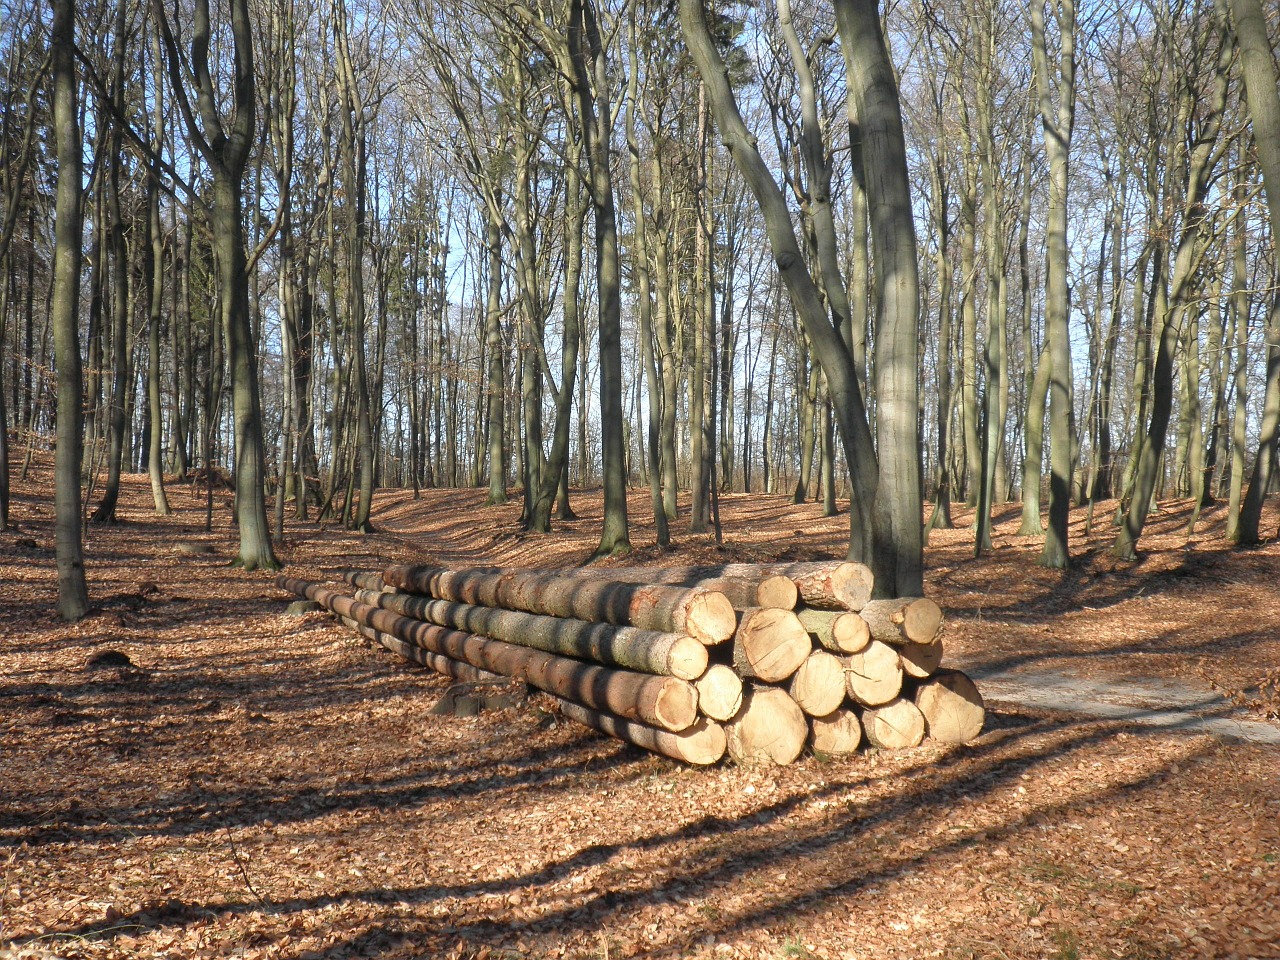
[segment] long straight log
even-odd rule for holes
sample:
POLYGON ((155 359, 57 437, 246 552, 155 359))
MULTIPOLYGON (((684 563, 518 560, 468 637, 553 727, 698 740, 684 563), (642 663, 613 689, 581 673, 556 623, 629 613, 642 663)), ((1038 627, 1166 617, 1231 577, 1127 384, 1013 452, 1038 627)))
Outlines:
POLYGON ((564 716, 650 751, 692 764, 706 765, 715 763, 724 755, 726 748, 726 736, 722 726, 703 717, 688 729, 678 732, 662 730, 625 720, 619 717, 591 709, 559 698, 558 705, 564 716))
POLYGON ((576 576, 570 571, 486 570, 451 570, 429 567, 393 566, 383 572, 385 584, 444 600, 566 618, 633 626, 637 628, 691 636, 708 646, 720 643, 732 637, 737 622, 731 602, 721 594, 704 589, 614 582, 576 576))
POLYGON ((926 644, 935 642, 940 634, 943 617, 940 607, 933 601, 926 598, 902 598, 870 601, 859 613, 867 623, 872 638, 885 643, 898 644, 910 643, 926 644))
POLYGON ((809 636, 793 612, 774 608, 752 608, 743 612, 741 621, 735 634, 733 650, 734 665, 741 676, 769 682, 779 682, 788 678, 798 669, 813 649, 809 636))
MULTIPOLYGON (((804 562, 756 564, 736 563, 717 565, 685 566, 655 568, 641 567, 603 567, 586 572, 587 576, 613 579, 617 581, 690 586, 712 586, 718 581, 734 580, 752 583, 756 585, 773 576, 786 576, 794 582, 801 598, 812 607, 828 609, 860 610, 870 600, 874 578, 869 568, 862 564, 846 561, 804 562)), ((765 606, 757 598, 748 604, 765 606)))
POLYGON ((867 624, 859 614, 845 611, 832 611, 803 608, 795 612, 802 624, 814 641, 829 651, 839 654, 853 654, 864 650, 871 638, 867 624))
POLYGON ((481 669, 470 664, 419 648, 347 617, 338 617, 342 622, 356 632, 393 653, 445 676, 467 682, 507 680, 505 676, 481 669))
POLYGON ((343 580, 352 586, 362 589, 381 591, 387 589, 381 571, 345 570, 343 574, 343 580))
POLYGON ((707 647, 689 636, 473 605, 401 593, 362 590, 357 592, 356 599, 407 617, 553 653, 649 673, 693 680, 704 674, 708 664, 707 647))
POLYGON ((407 618, 365 603, 313 582, 281 576, 275 580, 278 587, 319 602, 340 616, 345 616, 418 647, 506 676, 524 680, 539 689, 621 717, 677 732, 691 726, 697 718, 697 690, 686 681, 600 666, 407 618))

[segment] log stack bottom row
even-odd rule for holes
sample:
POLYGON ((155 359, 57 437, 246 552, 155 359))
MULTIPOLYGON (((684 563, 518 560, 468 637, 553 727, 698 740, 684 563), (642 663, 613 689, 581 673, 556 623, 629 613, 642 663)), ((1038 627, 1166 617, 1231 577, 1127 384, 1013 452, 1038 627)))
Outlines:
POLYGON ((727 755, 739 763, 790 764, 808 748, 818 755, 841 756, 867 745, 888 749, 912 748, 927 740, 962 744, 979 736, 986 716, 982 698, 969 676, 943 667, 942 610, 929 598, 872 599, 873 579, 868 567, 852 562, 765 565, 569 570, 396 566, 380 571, 347 571, 340 586, 278 576, 278 587, 321 604, 358 634, 411 661, 463 682, 513 677, 553 696, 564 716, 639 747, 692 764, 713 764, 727 755))

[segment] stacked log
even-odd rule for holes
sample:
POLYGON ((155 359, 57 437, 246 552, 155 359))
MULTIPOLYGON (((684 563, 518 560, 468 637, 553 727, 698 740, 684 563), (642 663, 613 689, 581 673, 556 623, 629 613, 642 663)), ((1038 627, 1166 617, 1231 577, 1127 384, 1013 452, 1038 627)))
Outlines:
POLYGON ((981 697, 968 676, 942 667, 942 610, 928 598, 872 599, 872 573, 860 563, 830 562, 762 565, 736 564, 658 569, 619 567, 586 570, 393 566, 381 571, 348 571, 344 588, 280 576, 277 585, 328 609, 359 634, 398 655, 456 680, 472 683, 512 677, 553 696, 562 716, 646 749, 692 764, 713 764, 727 754, 738 763, 790 764, 808 747, 819 755, 840 756, 855 752, 864 741, 879 749, 912 748, 927 738, 943 743, 966 743, 980 734, 985 714, 981 697))

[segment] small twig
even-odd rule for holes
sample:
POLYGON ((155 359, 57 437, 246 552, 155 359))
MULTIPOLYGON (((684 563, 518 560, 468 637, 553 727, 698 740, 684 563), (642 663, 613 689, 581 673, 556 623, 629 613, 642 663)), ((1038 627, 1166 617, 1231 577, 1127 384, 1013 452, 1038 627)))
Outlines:
POLYGON ((229 826, 224 827, 233 857, 247 889, 262 907, 270 907, 270 902, 255 889, 236 845, 229 826))

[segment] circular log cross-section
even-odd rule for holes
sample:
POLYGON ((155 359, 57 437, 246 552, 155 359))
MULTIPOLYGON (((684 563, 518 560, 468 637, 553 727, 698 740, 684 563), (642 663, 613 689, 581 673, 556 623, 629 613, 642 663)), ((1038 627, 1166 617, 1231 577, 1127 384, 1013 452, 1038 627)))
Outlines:
POLYGON ((826 650, 815 650, 802 663, 790 680, 788 690, 790 695, 807 715, 816 717, 825 716, 838 708, 844 700, 846 692, 844 666, 840 659, 826 650))
POLYGON ((729 667, 723 664, 712 664, 701 677, 694 681, 694 685, 698 692, 698 703, 700 712, 711 719, 724 721, 733 717, 741 707, 743 694, 743 686, 741 678, 729 667))
POLYGON ((862 720, 868 740, 872 745, 885 749, 903 749, 918 746, 923 740, 925 733, 925 719, 920 711, 911 700, 897 698, 884 705, 864 710, 862 720))
POLYGON ((871 640, 868 626, 859 614, 850 612, 818 610, 806 608, 797 611, 797 616, 814 641, 831 652, 839 654, 849 654, 861 652, 871 640))
POLYGON ((856 702, 869 707, 885 704, 897 697, 902 690, 903 670, 900 656, 895 648, 874 639, 862 652, 850 656, 845 662, 845 670, 848 693, 856 702))
POLYGON ((981 695, 970 678, 960 671, 942 670, 930 679, 921 683, 915 694, 915 703, 925 718, 928 735, 935 740, 947 743, 966 743, 976 738, 981 732, 985 718, 985 708, 981 695))
POLYGON ((799 602, 800 597, 798 588, 793 580, 783 575, 773 575, 761 581, 756 590, 756 604, 761 607, 794 610, 799 602))
POLYGON ((737 715, 725 725, 728 753, 740 764, 769 763, 788 765, 800 755, 809 731, 809 726, 802 711, 784 690, 774 687, 754 687, 744 691, 743 704, 737 715))
POLYGON ((943 644, 940 639, 932 643, 924 644, 911 643, 902 645, 898 649, 904 671, 908 676, 918 679, 924 679, 934 674, 940 667, 943 655, 943 644))
POLYGON ((870 601, 860 612, 867 624, 872 637, 877 640, 892 644, 913 643, 923 644, 935 642, 939 634, 943 618, 941 609, 937 603, 927 598, 901 598, 870 601))
POLYGON ((815 752, 829 756, 840 756, 856 752, 861 744, 863 735, 862 724, 855 709, 840 708, 825 716, 811 718, 811 744, 815 752))
POLYGON ((744 612, 734 639, 734 664, 742 676, 769 682, 780 682, 793 674, 813 649, 808 633, 793 612, 774 608, 752 608, 744 612))

